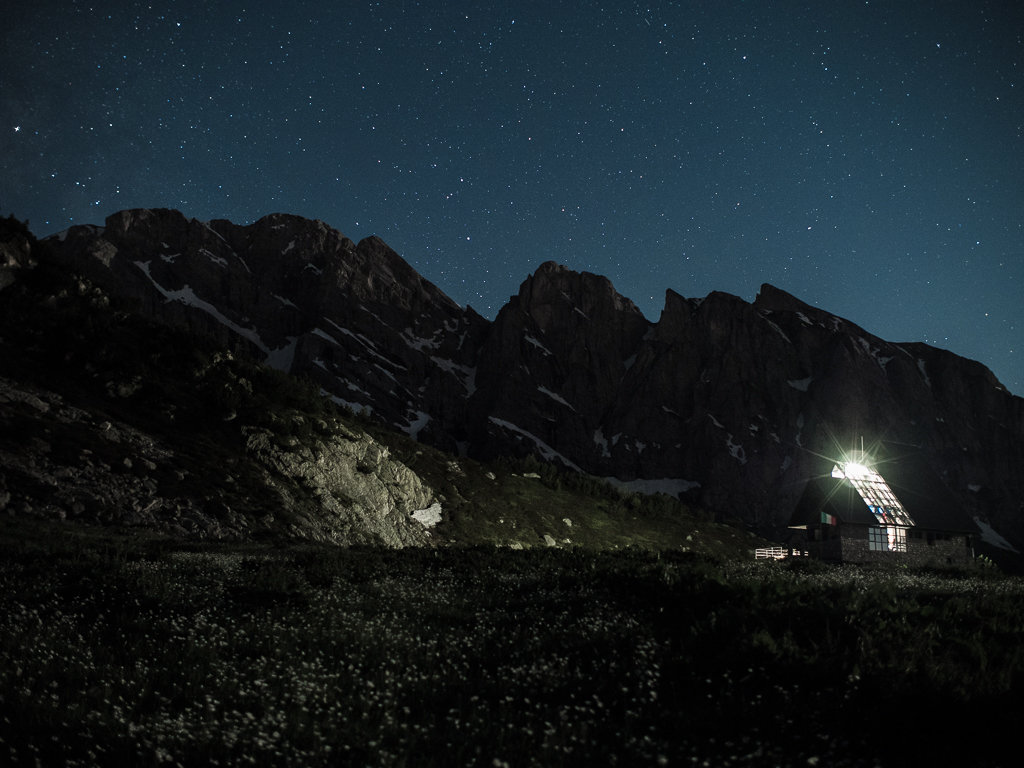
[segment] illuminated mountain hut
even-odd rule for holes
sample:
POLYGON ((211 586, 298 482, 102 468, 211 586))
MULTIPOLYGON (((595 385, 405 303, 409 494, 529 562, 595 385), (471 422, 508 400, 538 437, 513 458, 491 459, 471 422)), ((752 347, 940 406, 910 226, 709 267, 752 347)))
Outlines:
POLYGON ((859 451, 836 460, 824 460, 820 466, 821 472, 810 479, 790 522, 790 527, 804 532, 799 546, 813 556, 834 562, 895 562, 911 564, 966 565, 973 559, 973 540, 981 531, 945 484, 912 446, 884 443, 870 455, 859 451))

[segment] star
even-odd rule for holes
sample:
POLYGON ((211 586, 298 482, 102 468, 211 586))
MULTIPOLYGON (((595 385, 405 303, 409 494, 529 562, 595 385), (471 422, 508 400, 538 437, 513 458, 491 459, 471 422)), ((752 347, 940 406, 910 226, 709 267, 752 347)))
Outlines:
POLYGON ((15 126, 14 129, 15 132, 19 132, 20 130, 20 126, 15 126))

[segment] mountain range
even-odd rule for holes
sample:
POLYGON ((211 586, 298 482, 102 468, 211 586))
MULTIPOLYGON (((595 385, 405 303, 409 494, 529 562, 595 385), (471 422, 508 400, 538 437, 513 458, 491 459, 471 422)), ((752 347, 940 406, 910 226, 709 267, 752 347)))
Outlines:
MULTIPOLYGON (((1008 392, 984 365, 921 342, 890 342, 766 283, 752 303, 723 292, 690 299, 668 289, 660 319, 650 321, 604 277, 548 262, 540 264, 492 321, 452 301, 376 236, 355 243, 321 221, 275 213, 244 227, 222 219, 204 222, 164 208, 115 212, 101 226, 81 225, 40 241, 35 258, 54 262, 138 307, 144 317, 206 335, 280 370, 312 380, 327 397, 421 442, 460 457, 531 456, 638 491, 664 492, 737 521, 769 539, 786 540, 789 518, 820 456, 840 458, 845 451, 885 439, 922 453, 973 516, 1018 549, 1024 547, 1024 400, 1008 392)), ((0 267, 0 291, 23 264, 9 251, 0 267)))

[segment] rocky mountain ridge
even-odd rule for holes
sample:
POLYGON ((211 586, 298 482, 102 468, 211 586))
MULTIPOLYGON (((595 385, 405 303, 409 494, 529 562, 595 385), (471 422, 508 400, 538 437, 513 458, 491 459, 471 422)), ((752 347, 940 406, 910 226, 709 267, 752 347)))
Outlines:
POLYGON ((5 254, 7 284, 0 297, 0 514, 17 519, 8 530, 48 530, 55 535, 77 535, 61 526, 36 529, 30 520, 59 521, 77 529, 112 526, 115 536, 270 542, 275 546, 302 540, 341 546, 406 547, 487 546, 674 549, 732 558, 769 542, 712 521, 709 515, 668 497, 625 493, 586 475, 560 471, 533 458, 500 460, 486 464, 452 456, 332 403, 308 377, 292 376, 227 349, 210 336, 154 321, 137 313, 138 300, 118 297, 47 258, 35 263, 31 254, 45 252, 24 223, 0 218, 0 248, 5 254))
POLYGON ((920 447, 964 504, 1020 548, 1024 546, 1024 400, 1007 392, 983 365, 926 344, 889 342, 766 284, 752 304, 722 292, 690 299, 668 289, 662 317, 652 323, 605 278, 546 262, 529 277, 492 322, 452 301, 376 237, 355 243, 321 222, 276 213, 245 227, 221 220, 199 222, 173 210, 126 210, 108 217, 104 227, 80 226, 42 241, 40 251, 113 294, 136 300, 147 317, 214 336, 284 371, 313 378, 327 395, 430 445, 464 456, 533 455, 640 490, 662 490, 743 520, 758 532, 780 539, 817 453, 832 456, 857 444, 883 438, 920 447))

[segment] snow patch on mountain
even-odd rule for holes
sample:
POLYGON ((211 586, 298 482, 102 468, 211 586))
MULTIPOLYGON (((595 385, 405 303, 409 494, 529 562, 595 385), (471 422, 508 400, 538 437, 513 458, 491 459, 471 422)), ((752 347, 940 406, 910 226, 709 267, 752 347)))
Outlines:
POLYGON ((268 352, 268 356, 265 362, 268 366, 287 373, 290 372, 293 364, 298 337, 290 336, 286 337, 289 342, 284 346, 268 352))
POLYGON ((373 341, 362 334, 355 333, 348 329, 341 326, 329 319, 326 320, 341 333, 355 340, 370 354, 382 362, 391 367, 403 370, 407 370, 406 366, 388 359, 376 351, 376 346, 373 341))
POLYGON ((455 374, 458 379, 457 372, 463 375, 462 383, 466 391, 465 397, 470 397, 476 392, 476 384, 475 382, 477 370, 475 367, 464 366, 443 358, 433 356, 430 358, 441 370, 455 374))
POLYGON ((398 425, 400 429, 410 436, 414 440, 418 440, 419 432, 431 421, 431 415, 421 411, 416 411, 414 419, 410 420, 408 426, 404 426, 398 425))
MULTIPOLYGON (((162 287, 150 273, 150 262, 135 261, 134 263, 150 280, 154 286, 165 298, 167 302, 175 301, 195 308, 207 313, 221 324, 250 341, 268 356, 281 350, 271 350, 262 340, 253 328, 244 328, 227 318, 213 305, 197 297, 194 292, 187 284, 180 290, 173 291, 162 287)), ((291 349, 294 353, 294 342, 291 349)))
POLYGON ((286 298, 276 294, 273 294, 274 298, 281 302, 285 306, 293 307, 297 309, 298 307, 293 302, 286 298))
POLYGON ((524 334, 524 339, 538 348, 547 356, 551 356, 552 354, 541 342, 532 336, 528 334, 524 334))
POLYGON ((734 435, 728 434, 726 443, 730 454, 739 461, 742 465, 746 465, 747 461, 743 447, 738 444, 734 444, 732 439, 734 435))
POLYGON ((868 340, 862 337, 859 337, 859 342, 867 354, 875 359, 884 372, 886 367, 886 364, 894 358, 892 356, 886 357, 881 357, 880 355, 881 349, 873 347, 868 340))
POLYGON ((922 359, 918 359, 917 364, 927 386, 931 389, 931 382, 926 370, 925 361, 922 359))
POLYGON ((205 255, 215 264, 223 268, 226 268, 228 264, 227 260, 222 257, 216 255, 204 248, 200 248, 200 253, 205 255))
POLYGON ((558 394, 541 386, 537 386, 539 391, 557 402, 569 408, 575 412, 574 407, 558 394))
POLYGON ((488 417, 489 421, 497 426, 531 440, 546 461, 552 461, 556 458, 566 466, 578 472, 583 472, 577 465, 534 435, 510 422, 493 417, 488 417))
POLYGON ((786 341, 791 344, 793 343, 783 330, 775 323, 771 320, 769 320, 767 316, 772 311, 768 310, 761 310, 760 313, 765 322, 780 336, 786 341))
POLYGON ((414 334, 412 327, 404 329, 402 337, 401 337, 410 348, 422 352, 424 349, 435 350, 441 345, 438 341, 429 339, 418 337, 414 334))
POLYGON ((399 384, 398 380, 392 372, 386 369, 378 363, 374 362, 373 365, 376 368, 381 372, 388 377, 397 385, 399 384))
POLYGON ((410 516, 428 528, 432 527, 441 522, 442 516, 442 508, 440 502, 434 502, 430 507, 412 512, 410 516))
POLYGON ((1006 539, 997 532, 986 522, 982 520, 979 516, 975 516, 974 519, 976 523, 981 530, 981 539, 985 542, 993 546, 1019 554, 1018 550, 1013 547, 1006 539))
POLYGON ((211 233, 217 237, 217 238, 226 243, 227 241, 218 233, 211 228, 209 221, 201 221, 197 219, 193 218, 192 221, 193 222, 200 224, 211 233))
POLYGON ((341 346, 341 344, 333 337, 318 327, 313 329, 312 334, 316 336, 320 337, 332 343, 336 346, 341 346))

